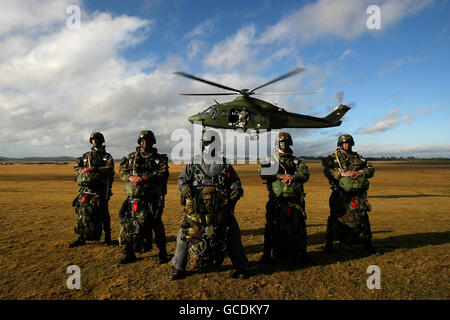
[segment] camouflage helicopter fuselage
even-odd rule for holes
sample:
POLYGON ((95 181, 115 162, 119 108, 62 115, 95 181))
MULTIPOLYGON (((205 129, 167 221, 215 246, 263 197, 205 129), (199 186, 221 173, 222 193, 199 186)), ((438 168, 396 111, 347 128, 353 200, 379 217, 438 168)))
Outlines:
POLYGON ((250 129, 257 130, 266 130, 288 128, 323 128, 339 126, 341 123, 341 119, 350 108, 346 105, 342 104, 338 106, 335 110, 323 118, 288 112, 277 106, 262 100, 243 95, 238 97, 232 101, 224 103, 218 103, 197 114, 190 117, 189 122, 201 122, 203 126, 228 129, 242 129, 245 131, 250 129), (249 113, 245 127, 239 126, 239 115, 243 110, 249 113))

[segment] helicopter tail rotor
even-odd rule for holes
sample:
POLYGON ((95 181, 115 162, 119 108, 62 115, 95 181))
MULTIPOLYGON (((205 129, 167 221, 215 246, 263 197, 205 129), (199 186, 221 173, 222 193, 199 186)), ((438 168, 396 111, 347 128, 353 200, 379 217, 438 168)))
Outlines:
POLYGON ((337 106, 333 106, 329 105, 325 107, 328 113, 331 113, 324 119, 332 121, 345 120, 343 116, 347 111, 356 107, 356 102, 352 102, 345 104, 343 103, 344 93, 343 91, 337 91, 336 94, 338 105, 337 106))
POLYGON ((340 91, 339 91, 335 93, 337 94, 336 95, 339 106, 340 105, 342 104, 344 96, 344 92, 340 91))

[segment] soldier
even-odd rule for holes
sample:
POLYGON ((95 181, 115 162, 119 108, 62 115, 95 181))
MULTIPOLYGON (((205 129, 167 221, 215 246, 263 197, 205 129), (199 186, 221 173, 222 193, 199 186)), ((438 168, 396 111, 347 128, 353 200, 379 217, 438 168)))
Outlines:
POLYGON ((159 265, 168 262, 166 247, 166 237, 163 223, 161 217, 164 204, 164 196, 166 192, 166 185, 169 174, 168 168, 168 159, 166 155, 159 154, 153 146, 156 142, 154 135, 151 130, 147 130, 139 132, 138 143, 136 151, 123 158, 120 165, 120 176, 123 181, 126 181, 125 190, 128 196, 123 203, 119 213, 121 224, 120 242, 124 256, 119 263, 122 264, 128 263, 136 260, 135 252, 143 252, 150 251, 152 247, 152 233, 155 232, 155 241, 159 251, 159 265))
POLYGON ((328 219, 326 235, 326 243, 323 251, 328 252, 332 249, 333 241, 336 238, 350 245, 356 242, 363 242, 366 249, 371 253, 378 253, 374 247, 371 240, 372 236, 368 213, 371 209, 370 205, 367 200, 367 190, 369 186, 368 178, 373 177, 375 170, 371 163, 352 150, 354 143, 353 137, 348 134, 343 134, 338 138, 336 151, 322 160, 323 172, 331 186, 332 192, 329 199, 330 215, 328 219))
POLYGON ((290 147, 293 143, 290 134, 286 132, 280 132, 278 135, 278 145, 270 162, 266 161, 261 163, 260 174, 261 178, 266 181, 269 197, 266 207, 266 222, 264 236, 264 249, 263 254, 259 262, 261 264, 269 264, 273 262, 272 255, 272 250, 275 258, 292 258, 299 263, 305 263, 310 262, 307 252, 307 236, 305 220, 306 219, 303 183, 307 182, 309 178, 309 173, 308 168, 301 158, 293 156, 293 152, 290 147), (278 164, 278 171, 270 173, 265 171, 271 163, 278 164))
POLYGON ((101 237, 102 225, 105 233, 104 244, 111 245, 111 239, 110 217, 108 207, 108 203, 112 194, 111 189, 114 178, 114 162, 112 157, 105 149, 105 139, 101 132, 94 132, 90 135, 89 142, 93 145, 91 151, 84 153, 82 157, 78 158, 74 167, 74 171, 77 175, 77 182, 80 187, 79 194, 72 203, 78 216, 77 224, 74 231, 78 235, 78 239, 68 245, 72 248, 84 244, 86 240, 97 240, 101 237))
MULTIPOLYGON (((175 269, 170 279, 175 280, 185 277, 185 270, 188 260, 188 241, 194 237, 195 230, 202 227, 202 221, 215 220, 214 227, 209 229, 212 234, 217 234, 221 240, 226 233, 224 246, 230 257, 235 270, 230 276, 243 279, 248 277, 246 268, 248 261, 245 254, 241 240, 241 233, 236 219, 234 215, 234 209, 237 202, 243 195, 240 179, 233 167, 222 157, 215 156, 215 150, 211 151, 211 146, 215 137, 209 137, 203 133, 202 140, 202 148, 203 154, 196 156, 193 164, 188 164, 178 178, 178 186, 185 201, 185 214, 182 226, 177 235, 177 243, 175 252, 172 262, 175 269), (208 155, 215 157, 216 161, 212 162, 208 155)), ((219 259, 216 267, 223 262, 219 259)))
POLYGON ((239 118, 238 122, 240 127, 242 127, 245 132, 247 129, 248 122, 249 118, 249 114, 244 107, 243 109, 240 113, 239 111, 239 118))

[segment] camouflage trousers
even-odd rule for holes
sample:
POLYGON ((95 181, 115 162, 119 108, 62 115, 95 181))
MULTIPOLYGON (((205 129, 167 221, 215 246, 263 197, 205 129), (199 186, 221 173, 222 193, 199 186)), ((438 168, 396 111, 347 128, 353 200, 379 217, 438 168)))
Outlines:
MULTIPOLYGON (((229 228, 226 246, 226 250, 232 262, 233 266, 237 269, 245 267, 248 263, 244 250, 241 239, 241 234, 239 226, 233 214, 229 219, 227 224, 229 228)), ((185 239, 183 229, 180 229, 177 235, 176 242, 176 246, 175 253, 172 259, 172 264, 176 270, 184 271, 187 265, 189 256, 188 247, 188 243, 185 239)))
POLYGON ((106 196, 98 193, 80 193, 74 200, 72 205, 75 207, 75 213, 77 216, 77 222, 74 230, 81 240, 98 240, 100 239, 103 227, 105 234, 110 236, 110 216, 108 206, 108 201, 106 200, 106 196))
POLYGON ((270 199, 266 205, 266 223, 264 233, 264 255, 270 257, 273 255, 275 259, 291 258, 295 259, 304 257, 307 253, 307 235, 305 219, 306 219, 305 210, 305 204, 303 201, 301 204, 287 201, 284 199, 280 200, 276 199, 270 199))
POLYGON ((167 255, 166 248, 167 239, 165 233, 164 225, 162 221, 161 216, 163 209, 163 204, 161 204, 159 199, 141 200, 127 198, 123 203, 119 213, 121 228, 119 242, 122 247, 122 252, 127 255, 136 252, 147 252, 152 250, 152 245, 153 231, 155 234, 155 241, 159 251, 159 256, 164 257, 167 255))
POLYGON ((347 244, 350 245, 357 243, 367 243, 371 241, 372 236, 370 222, 368 214, 370 207, 366 199, 359 196, 346 196, 337 191, 333 191, 329 199, 330 215, 328 219, 326 235, 327 243, 331 244, 335 239, 347 244))

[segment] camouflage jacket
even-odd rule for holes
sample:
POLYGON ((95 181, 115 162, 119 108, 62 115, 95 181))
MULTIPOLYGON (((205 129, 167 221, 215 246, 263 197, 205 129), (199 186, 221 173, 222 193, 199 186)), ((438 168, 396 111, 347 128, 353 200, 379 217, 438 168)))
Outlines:
POLYGON ((165 195, 167 192, 167 182, 169 175, 168 157, 166 155, 158 153, 156 148, 152 148, 152 152, 146 155, 140 151, 140 147, 137 147, 135 152, 130 153, 129 155, 121 160, 119 171, 120 177, 123 181, 128 181, 129 177, 133 175, 148 178, 148 183, 152 191, 165 195))
POLYGON ((203 160, 201 164, 188 164, 177 179, 178 186, 181 191, 182 184, 188 184, 196 188, 193 189, 202 189, 206 185, 213 184, 221 188, 231 190, 238 189, 242 189, 240 178, 234 169, 231 164, 226 164, 226 159, 224 158, 222 163, 206 164, 203 160))
POLYGON ((99 172, 103 176, 105 183, 105 188, 107 185, 109 189, 113 183, 114 177, 114 161, 111 155, 104 150, 106 149, 98 150, 98 151, 93 148, 92 147, 91 151, 85 153, 80 157, 76 160, 75 165, 73 170, 75 174, 79 175, 84 168, 94 168, 94 172, 99 172))
POLYGON ((307 166, 302 159, 294 156, 290 153, 285 154, 281 154, 267 159, 261 163, 260 172, 261 178, 270 182, 280 178, 284 174, 291 174, 294 178, 294 182, 302 183, 306 183, 309 179, 310 174, 307 166), (268 166, 270 162, 274 163, 278 162, 279 166, 277 173, 272 175, 266 175, 261 171, 261 167, 268 166))
POLYGON ((349 171, 359 171, 363 174, 365 178, 369 178, 373 177, 375 170, 372 164, 355 152, 344 152, 341 148, 337 148, 335 153, 331 154, 322 160, 323 172, 328 179, 331 185, 337 185, 342 172, 349 171))

